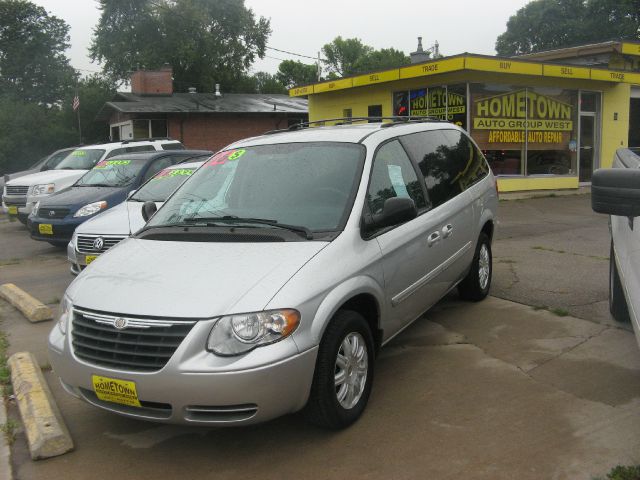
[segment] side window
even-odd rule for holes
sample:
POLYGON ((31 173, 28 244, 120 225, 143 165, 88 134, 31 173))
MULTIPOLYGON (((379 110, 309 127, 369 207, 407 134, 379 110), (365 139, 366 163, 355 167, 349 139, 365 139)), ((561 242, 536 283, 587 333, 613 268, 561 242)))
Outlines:
POLYGON ((153 151, 156 149, 151 145, 140 145, 142 146, 138 146, 126 147, 126 153, 130 153, 146 151, 153 151))
POLYGON ((410 160, 399 142, 395 140, 383 145, 378 151, 374 159, 369 186, 367 193, 367 202, 371 214, 377 214, 381 213, 386 199, 396 197, 411 198, 415 203, 418 211, 424 210, 427 206, 422 187, 410 160))
POLYGON ((444 130, 443 134, 447 140, 447 144, 451 150, 452 159, 458 171, 456 173, 456 179, 461 190, 464 191, 479 181, 487 175, 489 171, 488 165, 482 154, 468 138, 468 137, 461 132, 456 130, 444 130))
POLYGON ((186 148, 180 143, 165 143, 167 144, 162 144, 162 149, 165 150, 183 150, 186 148))
POLYGON ((433 130, 435 131, 422 132, 402 137, 401 142, 417 162, 424 177, 429 197, 434 207, 438 206, 455 197, 485 176, 488 172, 485 160, 463 133, 457 130, 433 130))
POLYGON ((126 149, 124 148, 113 149, 110 153, 109 152, 105 158, 106 159, 122 154, 126 152, 126 149))
POLYGON ((174 163, 171 157, 164 157, 155 161, 151 164, 146 172, 142 181, 143 183, 150 179, 163 169, 169 167, 174 163))

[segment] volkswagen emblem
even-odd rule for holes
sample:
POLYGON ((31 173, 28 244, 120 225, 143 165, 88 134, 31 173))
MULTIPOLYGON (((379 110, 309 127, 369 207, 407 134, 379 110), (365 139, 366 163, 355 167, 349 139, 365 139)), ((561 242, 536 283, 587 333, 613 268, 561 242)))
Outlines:
POLYGON ((126 328, 128 323, 126 319, 121 317, 117 317, 114 321, 114 326, 115 328, 120 330, 126 328))
POLYGON ((49 216, 51 217, 55 216, 55 212, 56 213, 54 210, 50 210, 49 212, 49 216))
POLYGON ((102 249, 104 245, 104 239, 101 237, 99 237, 95 239, 93 243, 93 249, 98 251, 102 249))

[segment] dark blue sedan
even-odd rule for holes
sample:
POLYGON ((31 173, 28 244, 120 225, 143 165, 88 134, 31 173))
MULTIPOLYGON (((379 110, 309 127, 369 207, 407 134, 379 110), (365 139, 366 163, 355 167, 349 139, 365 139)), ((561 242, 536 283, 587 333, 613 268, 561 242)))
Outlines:
POLYGON ((33 239, 45 241, 57 246, 65 246, 70 240, 76 227, 93 216, 124 201, 128 194, 166 167, 212 154, 212 152, 199 150, 176 150, 147 153, 138 153, 115 156, 98 163, 72 186, 48 197, 37 204, 28 218, 27 224, 33 239))

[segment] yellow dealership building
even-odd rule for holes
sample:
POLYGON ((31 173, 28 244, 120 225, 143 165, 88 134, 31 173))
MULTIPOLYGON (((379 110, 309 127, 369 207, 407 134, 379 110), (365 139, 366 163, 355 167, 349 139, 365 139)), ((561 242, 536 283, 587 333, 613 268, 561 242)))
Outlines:
POLYGON ((575 189, 590 182, 592 172, 597 168, 610 167, 616 149, 620 147, 640 147, 640 44, 629 42, 606 42, 510 58, 503 58, 465 53, 388 70, 339 79, 291 89, 290 96, 308 96, 309 121, 337 118, 393 116, 397 115, 428 116, 456 123, 467 130, 485 154, 498 181, 500 192, 532 190, 575 189))

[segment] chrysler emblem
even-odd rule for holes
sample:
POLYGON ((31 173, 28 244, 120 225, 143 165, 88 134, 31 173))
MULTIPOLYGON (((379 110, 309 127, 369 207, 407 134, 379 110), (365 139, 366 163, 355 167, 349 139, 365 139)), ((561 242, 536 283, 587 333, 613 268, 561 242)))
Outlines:
POLYGON ((115 328, 120 330, 126 328, 128 323, 126 319, 121 317, 117 317, 114 322, 114 326, 115 328))
POLYGON ((102 237, 99 237, 94 240, 93 245, 94 250, 100 250, 102 249, 104 245, 104 241, 102 237))

